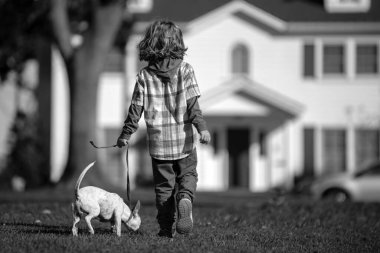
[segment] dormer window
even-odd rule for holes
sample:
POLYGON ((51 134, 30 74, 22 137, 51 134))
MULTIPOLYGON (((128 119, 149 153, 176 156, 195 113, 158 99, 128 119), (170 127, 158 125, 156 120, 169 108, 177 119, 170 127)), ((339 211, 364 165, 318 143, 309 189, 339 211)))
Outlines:
POLYGON ((325 8, 328 12, 333 13, 362 12, 366 12, 370 9, 371 1, 372 0, 324 0, 324 4, 325 8))
POLYGON ((131 0, 127 1, 127 8, 130 13, 145 13, 150 12, 153 7, 153 0, 131 0))
POLYGON ((233 74, 248 74, 249 72, 249 51, 247 47, 245 45, 241 44, 237 44, 232 50, 232 60, 231 65, 232 63, 231 69, 233 74))

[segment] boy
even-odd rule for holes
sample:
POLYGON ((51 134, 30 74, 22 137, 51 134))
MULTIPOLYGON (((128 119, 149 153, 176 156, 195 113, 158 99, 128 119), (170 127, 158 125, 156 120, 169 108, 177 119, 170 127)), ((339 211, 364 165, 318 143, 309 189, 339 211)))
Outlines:
POLYGON ((127 145, 131 135, 137 130, 139 120, 143 111, 147 129, 147 135, 149 150, 151 156, 156 197, 157 219, 160 227, 159 236, 173 238, 174 232, 173 225, 176 219, 176 208, 175 203, 177 203, 178 217, 176 227, 176 231, 181 234, 189 234, 193 228, 192 205, 198 177, 197 173, 196 134, 193 130, 194 125, 200 135, 200 142, 206 144, 210 142, 210 135, 198 104, 200 93, 191 64, 183 62, 183 57, 187 49, 184 45, 181 30, 172 21, 160 20, 153 23, 147 30, 145 36, 138 46, 140 54, 140 60, 148 61, 148 66, 139 71, 128 115, 121 134, 117 142, 119 147, 127 145), (176 183, 178 187, 177 195, 175 189, 176 183))

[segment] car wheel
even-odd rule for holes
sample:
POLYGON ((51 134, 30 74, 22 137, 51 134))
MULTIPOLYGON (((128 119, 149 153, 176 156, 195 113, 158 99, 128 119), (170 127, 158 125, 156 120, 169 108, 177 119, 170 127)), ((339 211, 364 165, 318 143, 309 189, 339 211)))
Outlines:
POLYGON ((350 198, 348 194, 344 191, 339 189, 328 190, 324 195, 324 198, 330 200, 340 203, 342 203, 350 200, 350 198))

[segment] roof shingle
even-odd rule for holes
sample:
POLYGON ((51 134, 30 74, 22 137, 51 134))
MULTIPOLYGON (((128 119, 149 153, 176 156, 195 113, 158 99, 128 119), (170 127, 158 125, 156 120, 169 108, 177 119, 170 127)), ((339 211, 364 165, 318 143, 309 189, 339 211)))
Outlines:
MULTIPOLYGON (((271 14, 287 22, 380 22, 380 0, 371 0, 371 7, 369 11, 365 13, 329 13, 324 9, 323 0, 244 0, 247 2, 262 10, 271 14)), ((137 21, 149 21, 159 18, 167 18, 176 22, 189 22, 213 10, 235 0, 152 0, 154 4, 152 11, 148 13, 136 15, 137 21)))

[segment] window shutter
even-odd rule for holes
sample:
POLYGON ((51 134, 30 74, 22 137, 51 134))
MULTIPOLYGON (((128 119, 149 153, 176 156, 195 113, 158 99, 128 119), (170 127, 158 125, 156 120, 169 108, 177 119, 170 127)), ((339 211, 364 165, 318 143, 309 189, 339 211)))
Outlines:
POLYGON ((303 73, 304 77, 315 77, 315 60, 314 45, 312 44, 305 44, 304 47, 304 66, 303 73))

